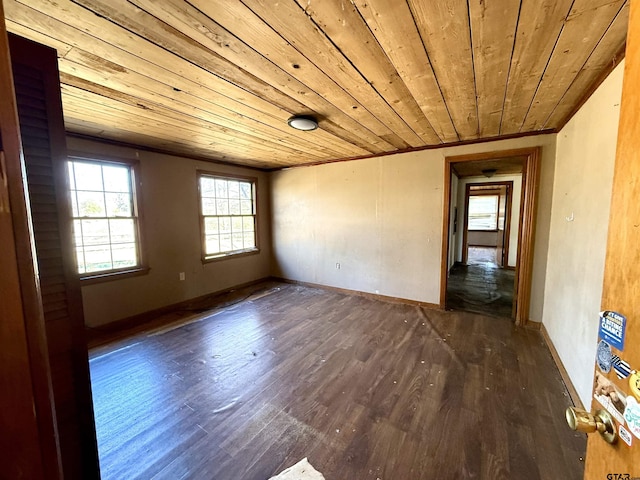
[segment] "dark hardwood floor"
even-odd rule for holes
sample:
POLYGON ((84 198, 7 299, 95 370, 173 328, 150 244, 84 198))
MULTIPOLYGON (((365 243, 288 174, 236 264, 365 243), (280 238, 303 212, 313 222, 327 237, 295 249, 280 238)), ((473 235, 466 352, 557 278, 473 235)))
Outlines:
POLYGON ((495 248, 479 247, 469 247, 469 252, 467 265, 457 263, 452 267, 447 281, 446 304, 448 309, 473 312, 502 317, 512 317, 515 270, 499 268, 495 262, 495 248))
POLYGON ((196 317, 191 313, 165 328, 132 335, 91 350, 91 368, 102 479, 170 479, 265 480, 305 457, 329 480, 498 479, 582 479, 585 437, 568 429, 563 412, 571 401, 539 332, 516 327, 508 320, 461 312, 442 312, 294 285, 269 283, 243 300, 196 317))

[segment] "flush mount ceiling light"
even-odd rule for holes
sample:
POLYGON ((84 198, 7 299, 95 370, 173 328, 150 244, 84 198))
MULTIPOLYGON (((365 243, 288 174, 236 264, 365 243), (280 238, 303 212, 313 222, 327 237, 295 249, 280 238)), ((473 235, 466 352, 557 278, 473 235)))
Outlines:
POLYGON ((481 172, 485 177, 490 178, 494 176, 497 171, 497 169, 483 169, 481 172))
POLYGON ((314 130, 318 128, 318 123, 316 119, 311 116, 299 115, 295 115, 290 117, 287 122, 289 126, 298 130, 305 131, 310 131, 314 130))

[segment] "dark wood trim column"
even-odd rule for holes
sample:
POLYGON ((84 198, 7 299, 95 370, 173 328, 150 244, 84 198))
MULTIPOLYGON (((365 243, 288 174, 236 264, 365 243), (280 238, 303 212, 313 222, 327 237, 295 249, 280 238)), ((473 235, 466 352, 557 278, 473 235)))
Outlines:
POLYGON ((3 474, 10 478, 57 479, 62 477, 61 464, 42 306, 39 285, 36 274, 35 253, 22 160, 23 156, 7 37, 2 6, 0 1, 0 90, 3 99, 0 103, 0 200, 0 319, 0 390, 2 394, 2 408, 0 412, 0 455, 3 474))
POLYGON ((66 143, 56 50, 10 34, 9 39, 15 93, 23 151, 23 164, 28 188, 29 206, 35 251, 54 401, 62 467, 65 478, 99 479, 99 472, 87 349, 84 333, 84 319, 81 293, 73 245, 72 218, 68 184, 66 143))

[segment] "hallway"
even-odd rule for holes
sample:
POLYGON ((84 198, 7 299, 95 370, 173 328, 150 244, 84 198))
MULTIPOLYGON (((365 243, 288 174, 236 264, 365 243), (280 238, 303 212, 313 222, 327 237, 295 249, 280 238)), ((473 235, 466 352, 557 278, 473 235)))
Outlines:
POLYGON ((495 262, 495 247, 469 247, 468 265, 456 264, 452 267, 448 280, 446 303, 447 309, 460 310, 502 317, 511 317, 512 313, 515 271, 498 267, 495 262))

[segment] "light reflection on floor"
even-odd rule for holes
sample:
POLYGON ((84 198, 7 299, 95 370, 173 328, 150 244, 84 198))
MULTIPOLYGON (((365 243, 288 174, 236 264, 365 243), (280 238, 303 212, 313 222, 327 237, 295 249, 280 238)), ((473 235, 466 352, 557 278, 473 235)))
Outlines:
POLYGON ((464 265, 456 263, 451 270, 447 281, 446 304, 449 309, 474 312, 494 316, 511 317, 513 313, 513 302, 515 271, 498 267, 495 261, 496 249, 485 247, 469 247, 468 264, 464 265))
MULTIPOLYGON (((270 375, 274 353, 270 348, 275 338, 267 335, 252 302, 245 302, 196 321, 191 320, 184 325, 150 333, 146 338, 108 353, 92 357, 90 363, 93 380, 92 385, 99 454, 102 459, 112 450, 127 443, 131 444, 132 460, 139 452, 135 445, 147 442, 146 431, 160 422, 170 430, 184 424, 186 436, 206 431, 202 419, 226 414, 243 404, 245 395, 253 395, 274 381, 270 375), (190 399, 185 402, 173 402, 172 397, 190 399), (205 405, 207 410, 204 416, 200 411, 205 405)), ((118 478, 119 472, 103 472, 107 477, 118 478)), ((145 456, 162 455, 162 452, 144 451, 145 456)))

